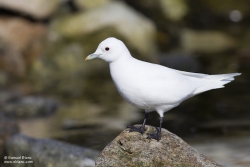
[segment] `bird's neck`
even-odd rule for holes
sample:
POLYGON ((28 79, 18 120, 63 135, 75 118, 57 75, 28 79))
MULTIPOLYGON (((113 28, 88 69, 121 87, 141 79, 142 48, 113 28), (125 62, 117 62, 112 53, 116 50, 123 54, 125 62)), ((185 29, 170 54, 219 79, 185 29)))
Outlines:
POLYGON ((110 66, 115 66, 124 64, 125 65, 131 61, 133 61, 134 58, 129 54, 123 54, 125 55, 120 55, 119 58, 116 59, 116 60, 109 62, 110 66))

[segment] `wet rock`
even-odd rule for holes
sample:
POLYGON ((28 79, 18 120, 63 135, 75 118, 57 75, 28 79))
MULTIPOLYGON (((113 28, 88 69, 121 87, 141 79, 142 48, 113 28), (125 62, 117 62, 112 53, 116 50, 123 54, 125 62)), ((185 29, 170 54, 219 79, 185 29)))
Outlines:
MULTIPOLYGON (((9 156, 13 156, 18 157, 21 155, 28 157, 30 157, 33 162, 32 166, 36 166, 51 167, 49 166, 58 167, 70 167, 68 166, 75 167, 91 167, 95 165, 95 160, 98 156, 99 152, 85 148, 49 139, 37 139, 31 138, 21 134, 18 134, 8 139, 6 143, 5 148, 6 154, 9 156)), ((30 164, 9 164, 15 167, 23 167, 30 166, 30 164)))
POLYGON ((31 23, 25 20, 20 18, 6 17, 0 17, 0 45, 1 43, 0 50, 0 69, 15 75, 19 76, 23 76, 28 66, 43 52, 46 33, 46 29, 44 25, 37 23, 31 23))
POLYGON ((52 14, 53 14, 58 7, 60 3, 60 0, 54 0, 50 1, 44 0, 33 0, 32 3, 28 0, 1 0, 0 2, 0 6, 4 8, 8 9, 29 15, 32 17, 39 19, 42 19, 47 18, 52 14))
POLYGON ((159 166, 176 166, 189 167, 193 166, 222 167, 220 165, 201 154, 181 139, 180 138, 164 129, 162 129, 162 139, 158 142, 153 139, 147 139, 147 133, 155 133, 155 128, 147 125, 147 129, 144 135, 134 132, 129 132, 129 129, 124 130, 123 132, 108 145, 104 149, 101 154, 96 161, 96 166, 159 166))
POLYGON ((94 0, 96 1, 88 0, 74 0, 74 2, 78 8, 83 9, 91 9, 105 5, 111 1, 109 0, 94 0))
POLYGON ((95 50, 97 45, 103 40, 108 37, 113 36, 118 38, 122 40, 132 51, 137 52, 141 56, 145 58, 151 56, 155 53, 156 49, 155 42, 155 27, 152 21, 143 16, 125 4, 121 2, 111 2, 105 6, 70 16, 66 18, 58 20, 53 24, 52 29, 55 29, 55 31, 60 33, 64 37, 73 40, 78 40, 82 42, 87 54, 91 53, 95 50))
POLYGON ((23 96, 20 94, 15 92, 9 91, 0 91, 0 108, 1 112, 8 116, 17 117, 21 117, 25 118, 32 117, 46 116, 51 114, 54 113, 58 105, 58 102, 51 98, 40 97, 32 96, 23 96))
POLYGON ((236 48, 236 42, 234 39, 227 35, 221 32, 217 31, 196 31, 187 29, 183 31, 181 37, 181 44, 184 49, 188 51, 194 52, 207 53, 216 53, 225 51, 236 48))
POLYGON ((5 91, 1 90, 0 93, 0 107, 4 107, 4 105, 7 105, 5 104, 13 101, 15 101, 19 98, 21 98, 21 95, 16 92, 9 91, 5 91))

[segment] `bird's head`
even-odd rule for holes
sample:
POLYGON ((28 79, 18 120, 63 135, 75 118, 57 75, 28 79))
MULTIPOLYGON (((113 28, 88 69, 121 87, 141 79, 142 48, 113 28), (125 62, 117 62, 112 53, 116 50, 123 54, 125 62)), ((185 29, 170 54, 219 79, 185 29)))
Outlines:
POLYGON ((104 60, 105 61, 110 63, 115 61, 121 58, 122 57, 130 56, 130 54, 128 50, 123 42, 115 38, 111 37, 106 39, 100 43, 97 49, 94 53, 87 56, 85 60, 90 60, 95 58, 99 58, 104 60))

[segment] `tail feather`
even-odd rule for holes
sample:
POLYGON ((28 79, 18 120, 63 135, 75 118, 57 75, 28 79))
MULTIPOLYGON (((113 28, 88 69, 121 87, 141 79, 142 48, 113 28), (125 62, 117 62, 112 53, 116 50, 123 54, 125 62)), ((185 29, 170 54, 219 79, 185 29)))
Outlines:
POLYGON ((225 84, 229 83, 234 80, 234 77, 237 76, 241 75, 241 73, 229 73, 231 74, 226 74, 212 75, 208 75, 203 78, 208 80, 204 80, 206 84, 204 84, 204 86, 199 87, 194 93, 194 95, 207 91, 213 89, 223 88, 225 84))

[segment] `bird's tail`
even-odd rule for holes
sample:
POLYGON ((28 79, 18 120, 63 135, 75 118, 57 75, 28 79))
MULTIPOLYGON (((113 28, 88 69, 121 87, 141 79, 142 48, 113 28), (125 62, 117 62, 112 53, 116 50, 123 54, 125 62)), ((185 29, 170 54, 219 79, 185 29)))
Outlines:
POLYGON ((229 83, 234 80, 234 77, 237 76, 241 75, 241 73, 229 73, 231 74, 226 74, 212 75, 208 75, 203 78, 205 84, 197 89, 196 90, 194 93, 194 95, 196 95, 203 92, 213 89, 223 88, 225 84, 229 83))

